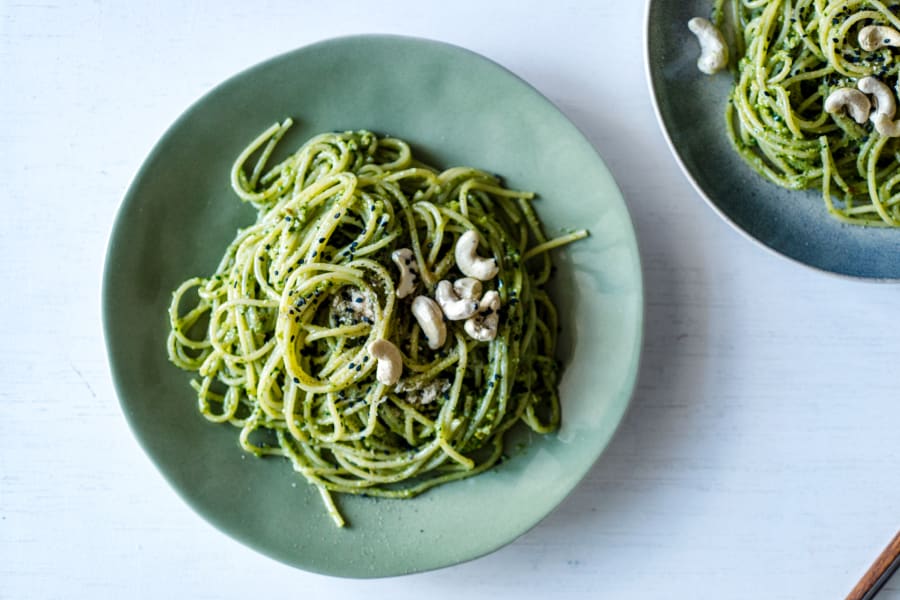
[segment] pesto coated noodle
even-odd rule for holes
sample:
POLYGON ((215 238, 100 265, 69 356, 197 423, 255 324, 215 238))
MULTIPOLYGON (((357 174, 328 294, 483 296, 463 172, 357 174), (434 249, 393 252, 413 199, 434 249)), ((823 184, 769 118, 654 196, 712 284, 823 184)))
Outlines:
POLYGON ((858 225, 900 226, 900 138, 881 136, 870 120, 860 124, 842 111, 834 115, 825 110, 825 100, 837 88, 857 88, 858 80, 872 75, 888 86, 895 97, 900 62, 895 47, 863 50, 857 38, 862 27, 883 24, 900 30, 899 5, 870 0, 716 0, 711 20, 730 35, 737 59, 735 84, 727 108, 726 119, 729 137, 737 151, 754 169, 772 181, 788 189, 820 188, 828 212, 842 221, 858 225))
POLYGON ((278 165, 269 166, 276 145, 292 123, 289 119, 266 130, 240 154, 230 175, 235 193, 259 211, 255 224, 238 232, 213 275, 188 279, 174 292, 170 309, 169 360, 196 375, 192 382, 201 414, 211 421, 237 426, 241 447, 257 456, 282 455, 317 489, 336 524, 345 524, 331 496, 335 492, 394 498, 410 498, 438 484, 473 476, 495 465, 502 458, 504 433, 520 421, 538 433, 553 432, 561 422, 556 357, 557 313, 545 290, 552 268, 548 250, 588 235, 584 230, 548 240, 531 205, 533 194, 505 189, 497 178, 472 168, 456 167, 440 172, 415 160, 406 142, 364 131, 320 134, 278 165), (478 285, 500 297, 500 311, 485 311, 479 318, 495 318, 495 338, 483 342, 467 335, 463 320, 445 322, 446 340, 434 351, 409 307, 415 296, 433 297, 439 281, 462 278, 454 258, 455 242, 469 230, 478 233, 480 256, 496 260, 497 276, 478 285), (369 346, 380 339, 393 343, 402 359, 402 377, 391 386, 379 380, 369 346), (397 297, 400 273, 391 256, 404 248, 415 274, 413 294, 397 297))

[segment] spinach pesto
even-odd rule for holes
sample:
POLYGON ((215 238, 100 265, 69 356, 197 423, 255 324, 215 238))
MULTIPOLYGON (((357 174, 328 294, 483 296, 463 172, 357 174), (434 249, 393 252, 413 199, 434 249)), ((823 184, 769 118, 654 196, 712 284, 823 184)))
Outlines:
POLYGON ((894 88, 900 69, 895 50, 900 43, 900 19, 895 8, 874 0, 766 0, 749 3, 738 0, 716 0, 711 18, 719 28, 730 32, 736 52, 735 81, 726 109, 727 132, 735 149, 754 170, 786 189, 819 189, 828 212, 843 222, 858 225, 900 227, 900 122, 895 120, 896 92, 894 88))
POLYGON ((545 290, 553 266, 548 251, 588 235, 581 230, 548 240, 531 205, 532 194, 506 189, 496 177, 466 166, 439 171, 416 160, 406 142, 365 131, 319 134, 274 167, 269 165, 277 145, 292 123, 289 119, 266 130, 239 155, 232 170, 232 186, 239 198, 258 209, 256 223, 238 232, 213 275, 189 278, 174 292, 170 308, 169 360, 196 375, 191 382, 203 417, 239 428, 239 444, 251 454, 284 456, 317 489, 336 525, 345 524, 331 494, 342 493, 409 499, 434 486, 479 474, 500 461, 505 433, 519 422, 541 434, 555 430, 561 421, 556 357, 557 313, 545 290))

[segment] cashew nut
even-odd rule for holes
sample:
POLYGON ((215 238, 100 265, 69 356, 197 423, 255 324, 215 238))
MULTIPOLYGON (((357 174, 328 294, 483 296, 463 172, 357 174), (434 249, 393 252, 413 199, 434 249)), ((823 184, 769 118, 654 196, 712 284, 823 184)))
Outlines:
POLYGON ((875 97, 875 108, 876 112, 870 117, 874 119, 882 116, 893 119, 896 109, 893 91, 885 84, 874 77, 871 76, 860 79, 857 83, 857 87, 863 92, 875 97))
POLYGON ((701 54, 697 62, 698 69, 707 74, 713 74, 726 67, 728 63, 728 47, 722 34, 709 20, 699 17, 694 17, 688 23, 688 27, 697 38, 701 48, 701 54))
POLYGON ((438 304, 426 296, 419 295, 413 300, 411 308, 412 312, 428 341, 429 348, 433 349, 437 349, 444 345, 446 337, 446 327, 443 320, 443 315, 438 304))
POLYGON ((411 294, 415 289, 419 275, 418 268, 413 252, 407 248, 402 248, 394 251, 391 256, 393 262, 397 265, 400 270, 400 281, 397 287, 396 294, 398 298, 403 298, 411 294))
POLYGON ((859 124, 863 124, 868 120, 871 108, 871 103, 867 95, 856 89, 850 88, 837 88, 827 98, 824 105, 826 112, 833 114, 840 113, 844 108, 852 118, 859 124))
POLYGON ((390 386, 396 384, 402 374, 403 366, 401 354, 397 347, 389 341, 384 339, 379 339, 374 341, 368 346, 368 354, 378 361, 376 371, 376 378, 380 383, 390 386))
POLYGON ((893 28, 888 26, 869 25, 862 28, 859 32, 858 37, 858 41, 861 48, 867 51, 872 51, 889 46, 896 47, 900 46, 900 32, 893 28))
POLYGON ((498 292, 493 290, 486 292, 479 305, 479 311, 465 322, 464 329, 469 336, 479 341, 490 341, 496 338, 499 321, 500 298, 498 292))
POLYGON ((453 286, 454 290, 460 298, 477 300, 481 296, 482 290, 482 285, 479 280, 467 277, 454 281, 453 286))
POLYGON ((900 123, 893 120, 896 110, 896 103, 891 88, 876 78, 870 76, 859 80, 857 86, 862 92, 875 96, 875 112, 871 114, 870 118, 879 134, 888 137, 900 137, 900 123))
POLYGON ((449 281, 443 280, 438 283, 435 294, 435 298, 443 311, 444 314, 449 320, 454 321, 467 319, 474 315, 479 309, 479 303, 476 299, 461 297, 455 289, 455 286, 449 281))
POLYGON ((491 258, 487 259, 479 257, 476 253, 479 241, 477 233, 473 231, 468 231, 461 235, 456 244, 455 251, 455 257, 457 265, 461 272, 465 275, 482 281, 486 281, 491 279, 497 275, 499 268, 495 259, 491 258))
POLYGON ((889 118, 876 115, 872 118, 875 128, 879 134, 885 137, 900 137, 900 121, 896 121, 889 118))

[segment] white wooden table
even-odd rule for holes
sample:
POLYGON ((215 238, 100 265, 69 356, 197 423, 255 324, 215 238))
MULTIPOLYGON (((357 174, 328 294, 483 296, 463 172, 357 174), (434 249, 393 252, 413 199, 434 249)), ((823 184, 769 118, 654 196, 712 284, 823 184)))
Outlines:
MULTIPOLYGON (((653 115, 643 67, 643 2, 604 0, 589 2, 325 2, 91 3, 0 2, 0 180, 4 185, 0 257, 0 598, 89 598, 363 597, 402 599, 480 597, 815 599, 842 598, 900 525, 899 286, 845 280, 804 269, 760 250, 720 221, 687 184, 670 155, 653 115), (447 41, 484 54, 516 72, 553 100, 590 138, 620 183, 635 221, 645 267, 647 312, 643 367, 631 410, 612 445, 578 489, 539 526, 494 555, 453 568, 409 577, 362 582, 329 578, 294 570, 255 553, 210 527, 175 495, 136 444, 122 416, 108 373, 100 319, 100 280, 108 234, 127 185, 157 138, 189 104, 229 75, 273 55, 332 36, 366 32, 401 33, 447 41)), ((881 600, 900 600, 900 580, 883 590, 881 600)))

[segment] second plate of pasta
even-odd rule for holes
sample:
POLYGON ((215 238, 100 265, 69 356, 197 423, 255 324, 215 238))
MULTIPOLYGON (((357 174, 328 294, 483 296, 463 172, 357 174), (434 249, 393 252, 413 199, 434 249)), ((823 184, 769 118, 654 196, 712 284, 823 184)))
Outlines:
POLYGON ((896 81, 892 49, 864 50, 857 41, 864 28, 897 18, 873 2, 787 2, 776 0, 750 3, 732 0, 652 0, 648 3, 646 41, 648 76, 660 123, 678 162, 699 192, 725 220, 761 245, 799 263, 836 274, 868 279, 900 279, 900 199, 893 191, 897 162, 894 138, 881 135, 867 113, 859 124, 842 110, 826 110, 826 101, 835 91, 867 97, 855 88, 867 77, 896 81), (701 47, 687 23, 698 16, 718 24, 730 56, 728 67, 710 76, 697 69, 701 47))

